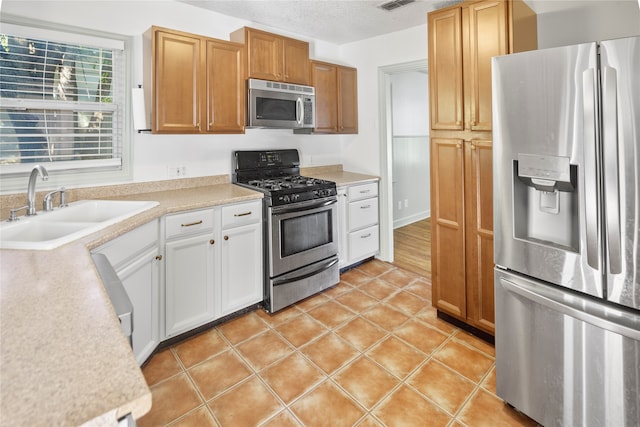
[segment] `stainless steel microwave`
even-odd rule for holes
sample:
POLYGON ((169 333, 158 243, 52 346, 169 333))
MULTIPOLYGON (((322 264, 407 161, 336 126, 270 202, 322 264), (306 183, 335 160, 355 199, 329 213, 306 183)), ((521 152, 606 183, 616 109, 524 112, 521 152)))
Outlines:
POLYGON ((313 87, 295 84, 254 79, 248 79, 247 127, 292 129, 315 128, 315 91, 313 87))

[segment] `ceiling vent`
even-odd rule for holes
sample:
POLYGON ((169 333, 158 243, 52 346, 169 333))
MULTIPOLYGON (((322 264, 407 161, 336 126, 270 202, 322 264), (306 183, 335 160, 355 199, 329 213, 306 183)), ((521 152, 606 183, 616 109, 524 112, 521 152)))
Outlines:
POLYGON ((387 11, 391 11, 406 5, 415 1, 416 0, 393 0, 382 4, 379 7, 387 11))

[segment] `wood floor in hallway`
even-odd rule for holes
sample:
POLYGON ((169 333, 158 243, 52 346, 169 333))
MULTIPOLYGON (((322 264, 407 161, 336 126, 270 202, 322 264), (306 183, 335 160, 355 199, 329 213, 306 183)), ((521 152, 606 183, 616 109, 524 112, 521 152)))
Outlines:
POLYGON ((394 230, 394 265, 421 275, 431 279, 431 219, 427 218, 399 228, 394 230))

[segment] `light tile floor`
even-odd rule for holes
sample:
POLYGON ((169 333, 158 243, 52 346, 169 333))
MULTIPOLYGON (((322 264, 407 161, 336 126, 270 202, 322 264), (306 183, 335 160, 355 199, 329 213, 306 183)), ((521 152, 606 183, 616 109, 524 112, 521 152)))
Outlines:
POLYGON ((177 344, 154 355, 142 370, 153 394, 152 411, 139 421, 139 427, 154 426, 248 426, 360 426, 456 426, 536 426, 534 422, 506 406, 495 394, 495 352, 493 346, 437 318, 435 309, 431 305, 431 286, 427 279, 378 260, 373 260, 343 274, 339 285, 272 315, 260 310, 249 313, 177 344))

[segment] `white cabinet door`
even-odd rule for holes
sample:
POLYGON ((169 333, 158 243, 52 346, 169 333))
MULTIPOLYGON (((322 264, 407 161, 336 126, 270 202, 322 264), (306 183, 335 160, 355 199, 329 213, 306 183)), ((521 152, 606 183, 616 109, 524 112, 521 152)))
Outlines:
POLYGON ((133 331, 132 338, 134 354, 138 363, 142 365, 155 349, 159 343, 159 288, 158 284, 160 263, 158 255, 158 248, 154 247, 143 253, 121 269, 117 273, 134 307, 133 316, 133 331))
POLYGON ((263 300, 263 283, 262 236, 262 224, 258 222, 253 224, 240 227, 231 228, 223 231, 222 246, 222 255, 220 284, 221 296, 221 315, 227 315, 263 300))
POLYGON ((166 267, 165 272, 165 325, 167 338, 192 329, 215 319, 214 300, 214 247, 215 243, 213 234, 203 234, 167 242, 165 246, 166 267))
POLYGON ((348 236, 349 232, 347 224, 348 224, 347 193, 347 187, 338 187, 337 189, 338 209, 338 247, 339 267, 341 268, 348 265, 349 254, 348 253, 348 236))

